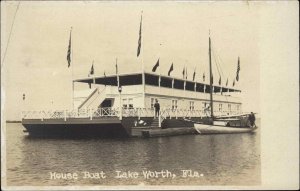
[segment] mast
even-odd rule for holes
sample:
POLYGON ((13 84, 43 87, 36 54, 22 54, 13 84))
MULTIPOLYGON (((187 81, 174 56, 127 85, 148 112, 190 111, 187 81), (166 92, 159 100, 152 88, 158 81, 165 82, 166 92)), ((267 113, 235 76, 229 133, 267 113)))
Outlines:
POLYGON ((211 118, 213 121, 213 97, 212 95, 213 91, 212 76, 212 71, 211 56, 211 40, 209 35, 209 61, 210 77, 210 98, 211 114, 211 118))

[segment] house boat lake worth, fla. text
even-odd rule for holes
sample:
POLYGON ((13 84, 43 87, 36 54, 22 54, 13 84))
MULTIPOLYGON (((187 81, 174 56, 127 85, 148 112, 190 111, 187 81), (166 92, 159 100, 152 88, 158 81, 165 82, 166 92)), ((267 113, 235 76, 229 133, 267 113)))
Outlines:
POLYGON ((169 170, 153 171, 148 170, 138 171, 124 171, 116 170, 115 172, 115 176, 113 177, 108 177, 108 176, 104 171, 92 172, 85 171, 79 172, 68 173, 54 172, 50 172, 50 179, 53 180, 62 179, 67 180, 88 179, 104 179, 108 178, 123 179, 135 179, 140 178, 140 177, 144 179, 167 178, 173 179, 179 176, 183 178, 200 178, 204 176, 204 174, 188 169, 190 170, 180 170, 181 172, 180 174, 176 174, 169 170))

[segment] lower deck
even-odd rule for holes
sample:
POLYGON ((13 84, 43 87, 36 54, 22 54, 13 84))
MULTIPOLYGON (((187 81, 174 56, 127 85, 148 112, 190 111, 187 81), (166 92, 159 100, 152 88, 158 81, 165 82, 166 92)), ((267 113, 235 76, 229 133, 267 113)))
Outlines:
MULTIPOLYGON (((189 117, 165 118, 159 126, 159 118, 149 117, 124 117, 120 120, 118 117, 108 116, 106 117, 100 117, 91 119, 89 118, 68 118, 68 120, 60 119, 23 119, 22 123, 31 136, 42 137, 78 137, 82 138, 89 137, 99 137, 103 138, 118 137, 155 137, 179 135, 191 134, 195 134, 198 132, 194 129, 195 124, 209 124, 209 117, 189 117)), ((230 127, 247 127, 247 116, 238 120, 234 120, 227 122, 230 127)), ((219 123, 224 121, 215 121, 219 123)))
MULTIPOLYGON (((164 119, 160 128, 158 122, 158 118, 148 117, 123 117, 121 121, 118 117, 101 117, 99 118, 94 118, 92 121, 88 118, 83 118, 79 119, 75 118, 70 118, 65 121, 62 119, 46 119, 42 120, 38 119, 23 119, 22 123, 26 130, 31 136, 44 137, 108 137, 142 137, 143 131, 152 130, 156 129, 157 130, 185 128, 193 128, 193 122, 187 121, 182 118, 173 118, 164 119)), ((199 117, 192 117, 193 121, 203 122, 204 119, 199 117)))

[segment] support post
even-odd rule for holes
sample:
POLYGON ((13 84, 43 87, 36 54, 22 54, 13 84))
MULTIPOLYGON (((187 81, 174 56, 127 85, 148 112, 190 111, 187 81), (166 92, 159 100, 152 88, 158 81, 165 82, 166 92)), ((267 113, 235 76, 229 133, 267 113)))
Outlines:
POLYGON ((67 118, 66 114, 66 110, 64 110, 64 121, 66 121, 66 116, 67 118))
POLYGON ((121 96, 121 92, 119 92, 119 120, 122 120, 122 109, 121 96))
POLYGON ((161 129, 161 116, 159 111, 159 117, 158 115, 159 122, 159 126, 161 129))
POLYGON ((140 108, 138 108, 138 118, 140 121, 140 117, 141 113, 140 115, 141 111, 140 113, 140 108))
POLYGON ((92 120, 93 116, 93 109, 90 109, 90 120, 92 120))
POLYGON ((172 80, 172 89, 174 89, 174 77, 172 80))
POLYGON ((159 75, 159 87, 161 87, 161 75, 159 75))

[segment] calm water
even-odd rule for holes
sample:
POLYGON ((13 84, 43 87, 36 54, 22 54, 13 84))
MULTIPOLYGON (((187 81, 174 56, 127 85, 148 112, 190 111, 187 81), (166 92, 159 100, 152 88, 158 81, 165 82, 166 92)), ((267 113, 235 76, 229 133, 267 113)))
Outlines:
POLYGON ((6 128, 7 158, 7 183, 9 186, 74 185, 134 185, 138 184, 153 185, 260 185, 260 132, 249 134, 217 135, 192 135, 158 138, 142 139, 138 138, 130 139, 45 139, 29 138, 23 131, 22 125, 18 123, 8 123, 6 128), (143 170, 156 171, 167 170, 176 175, 175 178, 162 177, 145 179, 142 174, 143 170), (78 180, 50 179, 50 172, 63 173, 78 173, 78 180), (121 179, 115 178, 117 170, 124 171, 134 171, 140 174, 137 178, 121 179), (106 175, 106 179, 84 179, 82 171, 87 171, 91 173, 103 171, 106 175), (196 171, 204 176, 190 178, 186 178, 182 177, 182 170, 187 170, 189 169, 196 171))

